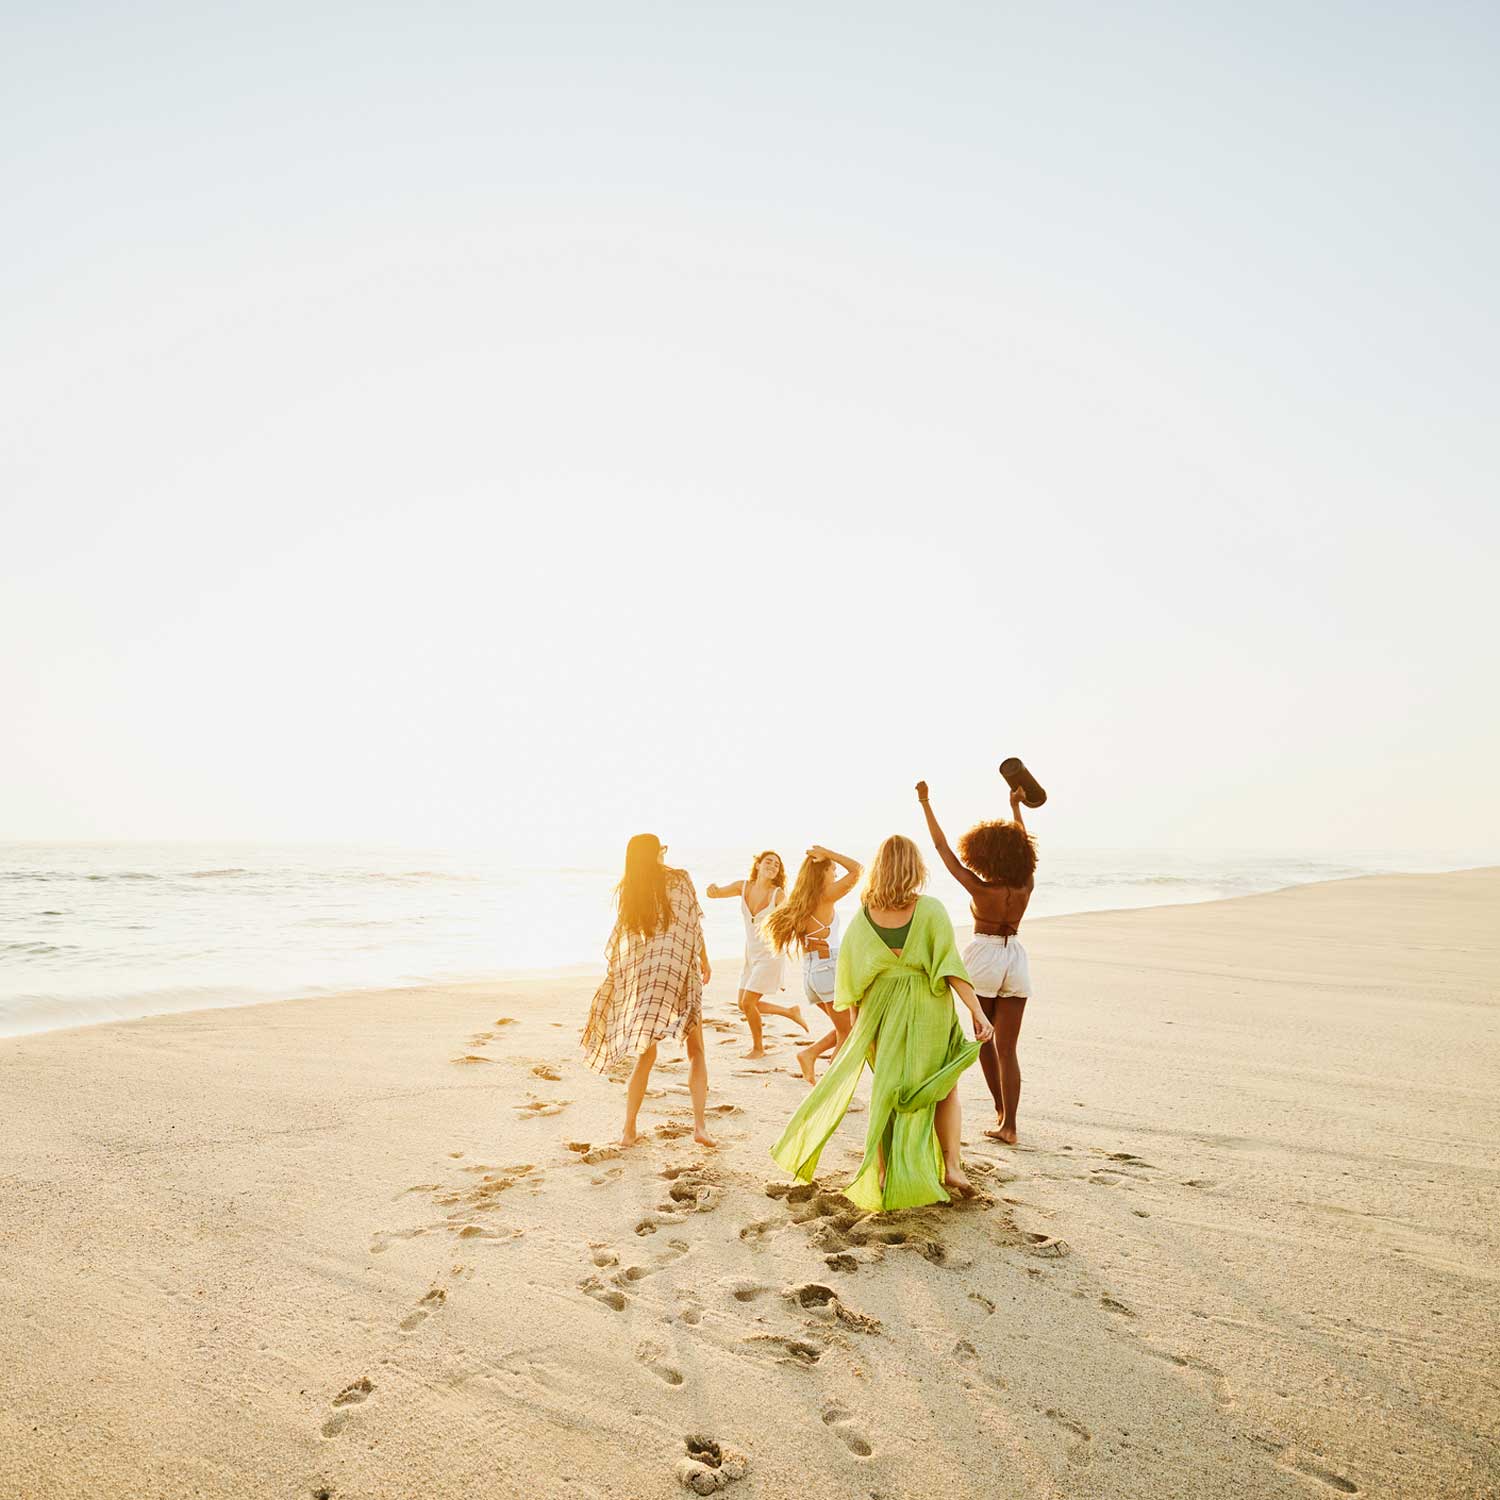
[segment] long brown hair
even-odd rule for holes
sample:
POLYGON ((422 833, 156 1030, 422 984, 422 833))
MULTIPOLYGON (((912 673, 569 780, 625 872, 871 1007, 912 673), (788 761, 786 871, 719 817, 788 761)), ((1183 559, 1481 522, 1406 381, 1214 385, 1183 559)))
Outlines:
POLYGON ((747 883, 752 883, 756 881, 762 862, 769 858, 776 858, 778 865, 778 876, 772 883, 775 888, 784 891, 786 878, 786 868, 785 863, 776 851, 766 850, 758 854, 753 859, 749 874, 747 878, 747 883))
POLYGON ((662 844, 654 834, 639 834, 628 840, 623 877, 616 888, 618 919, 622 929, 645 939, 672 926, 673 916, 667 889, 667 871, 660 859, 662 844))
POLYGON ((826 888, 831 862, 808 855, 803 861, 790 895, 761 919, 761 931, 776 952, 783 952, 792 947, 801 950, 804 946, 801 928, 819 904, 826 888))

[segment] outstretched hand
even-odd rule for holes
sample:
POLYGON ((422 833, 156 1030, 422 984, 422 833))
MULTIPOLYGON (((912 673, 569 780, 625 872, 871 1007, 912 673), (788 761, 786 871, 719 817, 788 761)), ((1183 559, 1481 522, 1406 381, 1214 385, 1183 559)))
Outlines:
POLYGON ((1019 786, 1012 787, 1010 791, 1009 800, 1013 813, 1019 808, 1023 800, 1023 788, 1019 786))
POLYGON ((920 780, 916 785, 915 789, 920 803, 925 804, 929 801, 929 792, 928 785, 924 780, 920 780))

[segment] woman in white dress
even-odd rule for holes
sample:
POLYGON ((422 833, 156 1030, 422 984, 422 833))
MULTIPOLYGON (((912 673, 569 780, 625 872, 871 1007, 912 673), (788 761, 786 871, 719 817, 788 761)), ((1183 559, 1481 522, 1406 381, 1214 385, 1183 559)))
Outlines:
POLYGON ((751 1029, 752 1048, 745 1056, 752 1059, 764 1057, 762 1013, 786 1017, 807 1030, 800 1006, 788 1007, 765 1000, 765 996, 783 989, 783 958, 768 945, 760 929, 761 919, 784 900, 785 872, 780 856, 771 850, 755 855, 748 879, 721 886, 709 883, 705 894, 714 900, 738 896, 745 929, 745 957, 739 984, 737 1002, 751 1029))

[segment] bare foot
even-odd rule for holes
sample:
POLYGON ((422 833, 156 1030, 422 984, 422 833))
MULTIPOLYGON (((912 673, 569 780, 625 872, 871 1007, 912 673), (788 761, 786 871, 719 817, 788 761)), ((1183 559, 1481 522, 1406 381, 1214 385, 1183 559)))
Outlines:
POLYGON ((764 1059, 765 1053, 763 1048, 754 1048, 741 1056, 746 1059, 764 1059))
POLYGON ((708 1135, 706 1129, 700 1127, 694 1131, 694 1139, 696 1143, 709 1148, 716 1148, 718 1144, 717 1141, 708 1135))
POLYGON ((812 1086, 816 1083, 815 1068, 815 1054, 811 1054, 806 1050, 796 1052, 797 1060, 804 1078, 808 1085, 812 1086))
POLYGON ((640 1138, 637 1130, 633 1127, 627 1127, 627 1129, 623 1132, 619 1142, 620 1147, 625 1148, 631 1147, 638 1143, 640 1138))
POLYGON ((993 1131, 987 1131, 986 1134, 1003 1143, 1010 1145, 1017 1144, 1018 1134, 1015 1126, 1002 1126, 998 1129, 993 1131))
POLYGON ((959 1197, 970 1198, 975 1195, 975 1190, 959 1166, 947 1165, 944 1172, 944 1186, 959 1197))

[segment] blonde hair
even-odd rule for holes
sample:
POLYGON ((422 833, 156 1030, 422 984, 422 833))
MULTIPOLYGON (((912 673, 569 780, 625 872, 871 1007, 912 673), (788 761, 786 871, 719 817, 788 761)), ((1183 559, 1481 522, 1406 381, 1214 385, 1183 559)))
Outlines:
POLYGON ((761 919, 761 931, 776 952, 783 952, 790 948, 801 950, 804 946, 802 928, 821 901, 827 886, 827 875, 831 868, 830 861, 809 856, 804 859, 791 892, 785 899, 761 919))
POLYGON ((926 884, 927 871, 916 844, 910 839, 900 834, 887 837, 880 845, 867 874, 862 898, 865 907, 880 910, 899 910, 912 902, 926 884))

